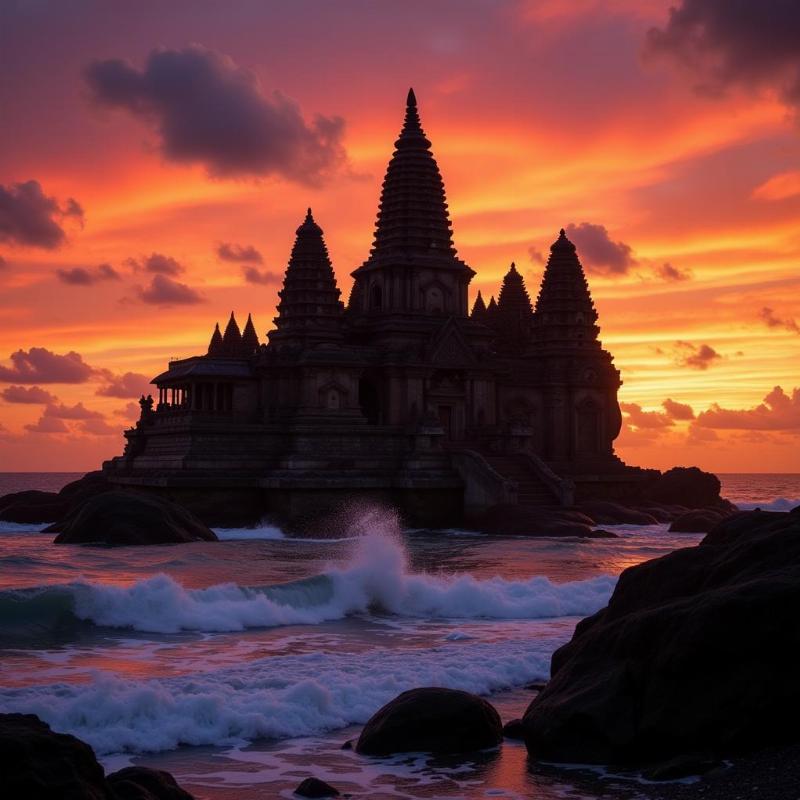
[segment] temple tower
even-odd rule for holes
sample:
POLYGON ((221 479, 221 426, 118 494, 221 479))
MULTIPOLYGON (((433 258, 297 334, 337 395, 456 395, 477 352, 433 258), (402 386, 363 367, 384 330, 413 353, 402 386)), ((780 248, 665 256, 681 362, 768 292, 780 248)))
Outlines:
POLYGON ((533 310, 523 277, 517 270, 513 261, 503 280, 500 290, 494 320, 494 326, 498 334, 498 344, 502 349, 521 355, 522 349, 530 342, 533 316, 533 310))
POLYGON ((340 340, 342 336, 343 306, 328 252, 323 237, 323 231, 316 223, 309 208, 305 219, 296 232, 296 238, 285 274, 283 287, 279 292, 278 315, 274 320, 276 328, 268 334, 270 344, 281 346, 286 344, 307 345, 317 342, 340 340))
POLYGON ((215 328, 210 341, 207 352, 207 355, 212 356, 218 356, 223 354, 223 340, 219 325, 219 323, 216 323, 215 328))
POLYGON ((242 333, 241 346, 242 354, 247 357, 254 355, 259 351, 260 344, 254 323, 253 323, 251 314, 248 314, 248 318, 244 329, 242 333))
POLYGON ((242 336, 233 311, 231 315, 222 338, 221 354, 226 356, 237 357, 241 355, 242 336))
POLYGON ((479 290, 470 315, 470 318, 479 322, 483 322, 487 313, 487 309, 480 290, 479 290))
POLYGON ((578 258, 575 245, 567 238, 562 227, 559 237, 550 248, 551 252, 545 270, 537 302, 533 328, 536 341, 544 346, 573 347, 601 347, 598 340, 599 328, 596 324, 598 318, 581 263, 578 258))
POLYGON ((368 315, 468 316, 467 286, 475 273, 456 255, 442 177, 421 124, 414 92, 410 89, 407 99, 405 119, 384 179, 373 244, 369 257, 353 274, 355 284, 351 299, 351 311, 368 315))

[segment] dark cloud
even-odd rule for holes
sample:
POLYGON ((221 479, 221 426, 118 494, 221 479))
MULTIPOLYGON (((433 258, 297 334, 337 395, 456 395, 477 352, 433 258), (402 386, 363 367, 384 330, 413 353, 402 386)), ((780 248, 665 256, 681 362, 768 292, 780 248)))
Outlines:
POLYGON ((625 274, 636 262, 632 254, 632 248, 624 242, 612 240, 605 226, 586 222, 577 225, 569 224, 566 229, 567 236, 576 245, 581 260, 591 272, 608 275, 618 275, 625 274))
POLYGON ((31 384, 38 383, 61 383, 74 384, 86 382, 95 374, 95 370, 84 361, 81 355, 73 351, 61 355, 40 347, 33 347, 28 351, 19 350, 10 355, 11 367, 0 365, 0 382, 31 384))
POLYGON ((95 268, 89 269, 81 267, 77 267, 69 269, 57 269, 57 275, 62 282, 72 285, 91 285, 99 281, 110 280, 119 280, 121 275, 109 264, 101 264, 95 268))
POLYGON ((157 274, 176 276, 185 272, 185 267, 174 258, 166 255, 154 252, 149 256, 142 257, 138 259, 128 258, 125 263, 129 266, 138 271, 144 271, 157 274))
POLYGON ((713 364, 723 358, 714 348, 707 344, 696 345, 688 342, 679 341, 675 343, 676 353, 676 361, 679 365, 701 370, 706 370, 713 364))
POLYGON ((668 282, 679 282, 687 280, 691 278, 691 271, 676 267, 668 262, 666 262, 654 269, 655 274, 660 278, 668 282))
POLYGON ((254 246, 250 245, 245 246, 236 244, 223 242, 219 244, 216 251, 218 256, 221 260, 235 262, 263 263, 263 259, 262 255, 254 246))
POLYGON ((787 317, 778 317, 772 308, 768 307, 763 307, 758 314, 760 318, 769 328, 783 328, 795 333, 800 333, 800 326, 793 318, 787 317))
POLYGON ((93 62, 86 70, 85 77, 97 103, 107 107, 123 109, 144 120, 157 131, 163 156, 176 162, 202 163, 212 176, 221 177, 274 174, 307 184, 316 184, 346 160, 342 140, 344 124, 340 117, 315 116, 309 124, 305 121, 297 104, 276 91, 268 97, 263 95, 255 75, 229 58, 195 44, 182 50, 159 49, 151 52, 142 71, 119 59, 93 62))
POLYGON ((686 444, 699 446, 706 445, 719 441, 720 438, 716 431, 710 428, 699 427, 698 422, 694 421, 689 425, 686 440, 686 444))
POLYGON ((127 372, 122 375, 114 375, 109 373, 107 377, 109 383, 97 390, 96 394, 102 396, 119 398, 123 399, 140 397, 143 394, 147 394, 153 391, 149 377, 143 374, 130 372, 127 372))
POLYGON ((12 385, 3 390, 1 395, 6 402, 21 404, 49 404, 57 402, 56 396, 38 386, 33 386, 29 388, 17 385, 12 385))
POLYGON ((205 300, 196 290, 185 284, 175 281, 163 274, 156 274, 147 287, 139 287, 138 292, 139 299, 148 304, 168 306, 175 305, 187 305, 200 303, 205 300))
POLYGON ((795 431, 800 429, 800 388, 795 388, 790 397, 780 386, 775 386, 764 398, 762 403, 752 408, 735 410, 722 408, 716 402, 706 411, 698 415, 696 425, 704 428, 748 430, 778 430, 795 431))
POLYGON ((63 224, 66 219, 72 218, 82 224, 84 216, 82 207, 71 197, 62 205, 54 197, 46 196, 37 180, 30 180, 23 183, 17 183, 7 186, 0 184, 0 241, 18 245, 54 249, 60 246, 67 239, 63 224))
POLYGON ((72 406, 67 406, 63 404, 51 404, 46 406, 43 417, 51 417, 59 419, 76 420, 103 419, 103 415, 99 412, 88 409, 84 406, 82 402, 79 402, 72 406))
POLYGON ((719 95, 732 87, 775 90, 787 105, 797 109, 800 105, 800 6, 796 0, 681 0, 670 9, 666 25, 648 31, 645 48, 646 54, 667 56, 686 68, 695 76, 698 90, 719 95))
POLYGON ((674 425, 674 421, 668 414, 658 411, 645 411, 639 404, 622 402, 620 405, 621 410, 625 413, 627 423, 637 429, 658 429, 670 427, 674 425))
POLYGON ((35 424, 27 424, 23 427, 29 431, 36 433, 69 433, 69 429, 62 419, 54 417, 42 416, 35 424))
POLYGON ((695 419, 695 415, 694 411, 690 405, 675 401, 670 398, 668 398, 661 403, 670 419, 683 421, 695 419))
POLYGON ((265 270, 261 271, 253 267, 244 267, 243 272, 245 280, 250 283, 266 285, 279 284, 282 280, 282 274, 265 270))

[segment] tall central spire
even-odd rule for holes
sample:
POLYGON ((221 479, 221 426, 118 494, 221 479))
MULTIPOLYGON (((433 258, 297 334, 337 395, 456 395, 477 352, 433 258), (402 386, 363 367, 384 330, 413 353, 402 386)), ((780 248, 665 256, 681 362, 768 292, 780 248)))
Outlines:
POLYGON ((392 251, 429 256, 432 250, 437 254, 451 256, 455 255, 444 187, 440 172, 431 150, 431 145, 422 128, 413 89, 408 92, 404 124, 395 145, 395 150, 388 166, 382 190, 372 253, 372 257, 392 251))
POLYGON ((356 280, 355 296, 361 304, 360 311, 435 313, 467 316, 467 284, 475 273, 456 256, 443 180, 420 120, 413 88, 407 96, 404 121, 383 181, 373 243, 368 259, 352 274, 356 280))

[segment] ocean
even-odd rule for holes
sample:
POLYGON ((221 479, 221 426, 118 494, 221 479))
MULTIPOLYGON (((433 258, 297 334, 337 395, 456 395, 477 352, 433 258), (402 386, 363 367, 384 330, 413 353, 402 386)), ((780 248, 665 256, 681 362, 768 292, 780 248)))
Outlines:
MULTIPOLYGON (((624 568, 699 541, 700 535, 667 533, 666 526, 616 526, 619 539, 534 539, 482 536, 469 531, 402 530, 392 510, 367 507, 353 512, 348 537, 318 540, 290 538, 275 526, 216 530, 223 542, 131 548, 55 546, 39 526, 0 524, 0 710, 36 713, 58 730, 75 734, 91 744, 109 771, 133 763, 169 770, 186 789, 203 800, 289 798, 302 779, 312 774, 359 798, 585 798, 641 796, 642 787, 601 771, 561 770, 528 762, 523 745, 508 741, 500 748, 465 761, 412 755, 383 759, 363 757, 341 747, 380 706, 409 687, 435 685, 463 689, 489 697, 505 721, 521 715, 536 692, 529 685, 547 679, 552 651, 569 639, 577 621, 604 606, 624 568)), ((722 475, 723 494, 741 507, 790 508, 800 503, 800 475, 722 475)), ((0 473, 0 494, 21 489, 55 489, 79 476, 65 473, 0 473)))

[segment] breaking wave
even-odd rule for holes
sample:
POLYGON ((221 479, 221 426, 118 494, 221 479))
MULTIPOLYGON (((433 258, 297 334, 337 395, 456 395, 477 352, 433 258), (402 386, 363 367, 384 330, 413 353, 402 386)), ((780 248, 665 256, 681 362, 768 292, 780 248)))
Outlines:
POLYGON ((757 502, 747 501, 749 502, 736 501, 737 507, 741 510, 752 510, 758 508, 764 511, 773 511, 784 512, 789 511, 796 507, 800 506, 800 498, 788 498, 780 497, 773 500, 764 502, 757 502))
POLYGON ((0 690, 0 708, 37 714, 58 731, 71 733, 88 742, 100 754, 123 752, 158 752, 184 745, 231 745, 262 738, 278 739, 318 734, 366 721, 375 711, 402 691, 419 686, 439 686, 485 694, 548 678, 550 655, 570 634, 542 639, 473 644, 465 643, 444 644, 429 650, 385 648, 359 654, 315 653, 264 658, 244 665, 159 680, 126 680, 105 675, 98 676, 89 684, 59 684, 0 690))
POLYGON ((558 584, 541 575, 524 580, 508 580, 498 577, 480 580, 468 574, 440 575, 410 572, 402 543, 394 536, 376 533, 357 538, 349 562, 308 579, 262 587, 244 587, 231 583, 196 589, 187 588, 164 573, 125 586, 83 582, 0 592, 0 631, 32 626, 41 631, 71 620, 89 622, 95 625, 157 633, 174 633, 182 631, 226 632, 298 624, 316 624, 357 614, 376 613, 418 618, 491 619, 537 619, 592 614, 606 604, 617 579, 606 576, 558 584))

